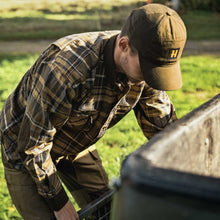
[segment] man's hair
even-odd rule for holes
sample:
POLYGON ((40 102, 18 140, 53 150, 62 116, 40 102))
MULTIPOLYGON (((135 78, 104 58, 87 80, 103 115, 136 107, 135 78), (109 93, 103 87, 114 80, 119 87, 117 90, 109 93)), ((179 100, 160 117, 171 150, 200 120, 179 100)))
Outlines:
POLYGON ((128 33, 129 33, 128 29, 129 27, 128 22, 128 18, 121 30, 120 37, 127 36, 129 40, 129 45, 131 49, 132 54, 135 55, 138 53, 137 49, 134 47, 130 39, 130 37, 128 33))

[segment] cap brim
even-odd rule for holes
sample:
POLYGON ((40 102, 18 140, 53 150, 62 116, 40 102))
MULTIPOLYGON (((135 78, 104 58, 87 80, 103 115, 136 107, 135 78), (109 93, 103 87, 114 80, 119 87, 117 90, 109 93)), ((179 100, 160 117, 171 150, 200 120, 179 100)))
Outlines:
POLYGON ((176 90, 182 87, 182 80, 180 66, 179 61, 173 64, 165 65, 161 66, 151 63, 147 60, 139 56, 141 70, 143 75, 146 82, 149 86, 158 90, 162 90, 167 91, 172 90, 176 90))

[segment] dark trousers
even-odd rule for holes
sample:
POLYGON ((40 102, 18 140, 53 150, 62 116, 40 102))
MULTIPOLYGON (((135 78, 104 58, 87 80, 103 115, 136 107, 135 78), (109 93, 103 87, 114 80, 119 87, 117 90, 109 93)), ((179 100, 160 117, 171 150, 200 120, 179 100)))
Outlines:
MULTIPOLYGON (((81 208, 93 200, 99 197, 100 195, 109 190, 108 187, 108 179, 100 158, 96 149, 94 145, 78 154, 77 157, 72 160, 70 159, 61 159, 57 165, 58 174, 60 178, 72 195, 77 203, 81 208)), ((7 185, 10 195, 15 206, 22 217, 26 220, 46 220, 55 219, 53 212, 48 206, 43 197, 38 194, 37 190, 36 185, 32 178, 27 171, 23 171, 14 169, 10 167, 3 154, 2 153, 2 158, 4 166, 7 185)))

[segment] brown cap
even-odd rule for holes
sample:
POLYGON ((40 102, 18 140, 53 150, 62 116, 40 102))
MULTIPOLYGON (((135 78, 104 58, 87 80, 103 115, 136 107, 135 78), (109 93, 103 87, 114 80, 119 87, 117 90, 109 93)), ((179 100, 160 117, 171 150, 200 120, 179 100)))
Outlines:
POLYGON ((133 10, 127 20, 128 30, 128 36, 132 45, 137 49, 142 73, 147 84, 151 87, 160 90, 175 90, 181 88, 182 82, 179 60, 181 56, 186 40, 186 29, 184 23, 175 11, 161 4, 150 4, 134 10, 133 10))

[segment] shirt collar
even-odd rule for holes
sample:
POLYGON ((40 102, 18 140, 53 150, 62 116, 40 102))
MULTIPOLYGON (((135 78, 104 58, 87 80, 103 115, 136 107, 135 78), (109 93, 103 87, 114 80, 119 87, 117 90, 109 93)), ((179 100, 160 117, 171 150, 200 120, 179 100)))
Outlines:
POLYGON ((118 35, 115 35, 111 37, 107 42, 104 49, 104 61, 105 73, 108 79, 114 82, 116 82, 115 81, 117 77, 116 68, 114 60, 114 51, 116 39, 118 35))
POLYGON ((127 78, 124 73, 117 72, 116 70, 116 66, 114 60, 114 52, 116 40, 118 36, 118 34, 113 36, 107 41, 107 42, 104 49, 104 60, 105 74, 107 78, 108 81, 113 83, 114 84, 118 82, 123 82, 127 80, 127 78))

